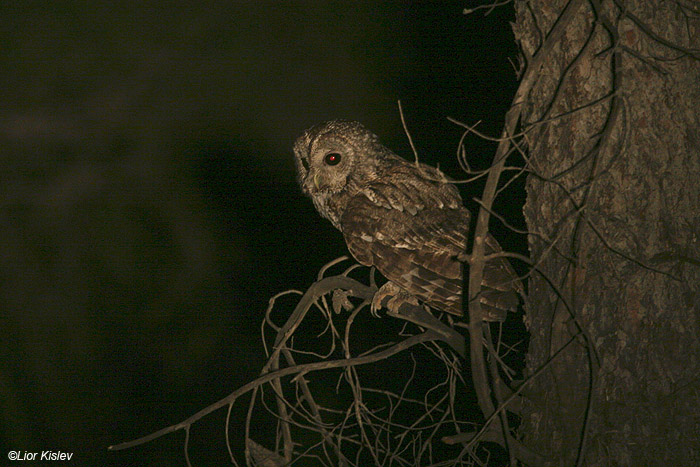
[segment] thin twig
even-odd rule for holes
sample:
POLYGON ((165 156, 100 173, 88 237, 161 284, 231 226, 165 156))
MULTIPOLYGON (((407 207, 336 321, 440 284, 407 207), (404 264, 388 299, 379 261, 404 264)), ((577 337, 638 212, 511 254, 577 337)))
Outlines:
POLYGON ((402 105, 400 100, 398 100, 398 105, 399 113, 403 128, 409 142, 411 148, 414 155, 415 161, 416 166, 419 166, 418 153, 410 133, 407 126, 404 116, 402 105))
POLYGON ((394 345, 388 349, 369 356, 303 364, 293 367, 287 367, 273 372, 267 373, 244 385, 232 393, 198 412, 183 421, 132 441, 112 445, 107 448, 114 451, 141 445, 170 433, 183 429, 188 430, 192 424, 209 414, 236 401, 239 397, 264 384, 291 375, 301 376, 311 372, 336 368, 342 368, 372 363, 386 359, 409 348, 422 343, 435 340, 439 337, 432 331, 425 332, 408 338, 394 345))

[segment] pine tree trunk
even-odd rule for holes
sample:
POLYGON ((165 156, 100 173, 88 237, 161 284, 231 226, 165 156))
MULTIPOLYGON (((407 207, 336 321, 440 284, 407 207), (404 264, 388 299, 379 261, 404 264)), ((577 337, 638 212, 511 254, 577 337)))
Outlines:
POLYGON ((547 364, 528 384, 529 401, 521 428, 524 443, 556 465, 700 465, 700 238, 700 3, 692 0, 663 1, 659 0, 571 1, 533 0, 516 2, 516 35, 527 58, 537 51, 557 21, 570 21, 547 55, 521 113, 532 171, 527 184, 528 200, 524 210, 530 232, 529 244, 537 269, 530 280, 528 313, 531 335, 527 369, 531 375, 547 364))

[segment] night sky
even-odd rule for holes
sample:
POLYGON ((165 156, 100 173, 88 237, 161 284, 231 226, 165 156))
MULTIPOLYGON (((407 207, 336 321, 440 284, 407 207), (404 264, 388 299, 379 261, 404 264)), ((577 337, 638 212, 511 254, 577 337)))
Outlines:
MULTIPOLYGON (((110 453, 105 448, 178 422, 255 377, 264 362, 259 329, 269 297, 283 290, 308 288, 322 265, 347 252, 341 235, 318 215, 296 185, 291 145, 304 128, 333 117, 360 121, 379 135, 385 145, 406 158, 413 157, 396 106, 401 99, 406 121, 422 161, 439 166, 452 178, 461 178, 455 152, 463 130, 446 119, 451 116, 496 137, 517 84, 513 66, 518 56, 509 24, 513 13, 507 8, 465 16, 461 11, 473 2, 148 2, 92 2, 56 1, 39 7, 32 2, 5 2, 0 7, 0 68, 0 144, 2 148, 1 292, 0 325, 4 335, 0 350, 0 440, 3 459, 10 450, 74 452, 73 465, 184 465, 181 432, 129 451, 110 453)), ((223 440, 223 411, 193 427, 191 452, 196 465, 218 465, 227 455, 223 440)), ((496 146, 471 136, 464 140, 472 165, 487 168, 496 146)), ((515 226, 522 226, 522 183, 496 205, 515 226)), ((525 241, 492 221, 494 232, 506 249, 524 252, 525 241)), ((477 183, 460 188, 472 213, 482 185, 477 183)))

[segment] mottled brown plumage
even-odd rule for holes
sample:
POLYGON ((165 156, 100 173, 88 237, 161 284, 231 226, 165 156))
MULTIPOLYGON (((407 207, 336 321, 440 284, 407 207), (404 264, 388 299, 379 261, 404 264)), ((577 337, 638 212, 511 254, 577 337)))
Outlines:
MULTIPOLYGON (((302 190, 311 197, 317 210, 342 232, 350 252, 360 264, 376 267, 390 282, 379 290, 378 297, 401 290, 433 308, 456 315, 462 315, 462 263, 456 258, 467 250, 470 213, 463 205, 458 191, 439 170, 422 164, 418 166, 397 156, 381 144, 376 136, 358 123, 335 120, 311 128, 298 138, 294 146, 295 158, 302 190)), ((497 258, 485 264, 480 300, 486 320, 503 320, 508 312, 517 309, 522 286, 506 258, 497 258)), ((486 254, 502 251, 494 238, 488 236, 486 242, 486 254)), ((373 308, 379 307, 380 299, 373 302, 373 308)))

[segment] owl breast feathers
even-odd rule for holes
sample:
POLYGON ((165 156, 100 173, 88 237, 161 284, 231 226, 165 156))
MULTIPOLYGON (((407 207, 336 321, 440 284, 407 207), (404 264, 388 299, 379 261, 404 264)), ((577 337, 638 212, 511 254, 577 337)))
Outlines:
MULTIPOLYGON (((296 140, 294 147, 295 159, 302 191, 310 196, 318 212, 342 232, 350 252, 359 263, 377 268, 393 285, 431 307, 458 316, 462 315, 463 263, 456 258, 467 251, 470 213, 463 205, 458 191, 439 170, 422 164, 409 163, 383 146, 375 135, 356 122, 335 120, 312 127, 296 140)), ((491 321, 503 321, 508 311, 517 311, 522 285, 506 258, 498 257, 485 263, 480 301, 485 319, 491 321)), ((486 238, 486 255, 500 252, 501 248, 492 236, 486 238)))

